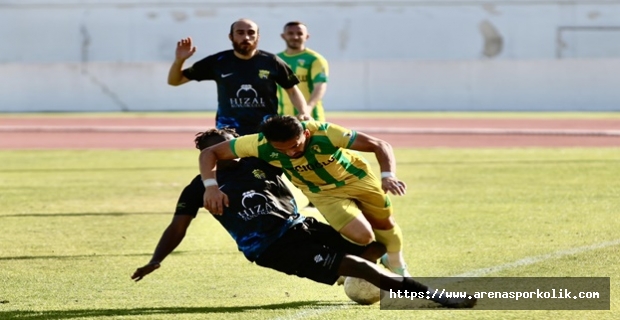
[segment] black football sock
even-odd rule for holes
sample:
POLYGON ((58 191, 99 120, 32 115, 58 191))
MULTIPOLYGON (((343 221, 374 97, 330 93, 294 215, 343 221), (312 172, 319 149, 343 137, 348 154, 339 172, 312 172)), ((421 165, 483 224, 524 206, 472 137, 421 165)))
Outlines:
POLYGON ((440 292, 436 292, 436 290, 427 286, 416 281, 412 278, 405 277, 403 281, 403 289, 412 292, 417 292, 419 297, 425 297, 429 300, 442 304, 442 305, 448 302, 446 297, 440 292))

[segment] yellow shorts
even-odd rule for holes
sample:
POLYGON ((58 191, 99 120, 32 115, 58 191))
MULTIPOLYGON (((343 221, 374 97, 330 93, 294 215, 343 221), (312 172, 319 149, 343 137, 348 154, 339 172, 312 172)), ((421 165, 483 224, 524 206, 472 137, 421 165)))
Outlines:
POLYGON ((367 216, 377 219, 385 219, 391 216, 393 212, 390 199, 387 194, 383 192, 380 181, 373 174, 369 174, 361 180, 337 188, 316 193, 304 193, 308 198, 316 207, 331 226, 338 231, 362 213, 367 216))

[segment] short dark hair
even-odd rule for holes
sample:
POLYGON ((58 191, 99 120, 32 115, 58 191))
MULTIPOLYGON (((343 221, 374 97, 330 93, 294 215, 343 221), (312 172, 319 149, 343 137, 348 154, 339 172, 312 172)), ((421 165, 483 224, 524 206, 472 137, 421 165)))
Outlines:
POLYGON ((232 135, 232 137, 237 137, 239 136, 233 128, 225 128, 221 129, 210 129, 204 132, 200 132, 196 134, 196 137, 194 141, 197 149, 202 150, 226 140, 226 135, 232 135))
POLYGON ((269 142, 284 142, 299 137, 303 133, 304 129, 300 121, 295 117, 286 115, 286 116, 277 115, 269 118, 261 124, 259 130, 269 142))
POLYGON ((286 30, 286 28, 293 26, 297 26, 302 25, 308 27, 305 24, 300 21, 291 21, 285 24, 283 29, 286 30))

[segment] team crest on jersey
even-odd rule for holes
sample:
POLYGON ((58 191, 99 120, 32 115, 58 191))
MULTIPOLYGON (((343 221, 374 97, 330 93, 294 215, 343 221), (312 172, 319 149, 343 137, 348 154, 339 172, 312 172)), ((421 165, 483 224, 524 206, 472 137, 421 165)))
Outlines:
POLYGON ((268 70, 261 70, 263 69, 259 70, 259 74, 258 75, 260 79, 268 79, 269 75, 270 75, 270 71, 268 70))
POLYGON ((312 145, 311 148, 314 153, 321 153, 321 150, 319 146, 317 145, 312 145))
POLYGON ((306 61, 303 59, 298 59, 297 61, 299 66, 303 66, 302 67, 304 66, 306 61))
POLYGON ((273 159, 277 159, 279 156, 280 155, 276 152, 272 152, 270 155, 271 158, 273 159))
POLYGON ((263 171, 259 169, 256 169, 252 171, 253 175, 258 179, 266 179, 266 175, 263 171))

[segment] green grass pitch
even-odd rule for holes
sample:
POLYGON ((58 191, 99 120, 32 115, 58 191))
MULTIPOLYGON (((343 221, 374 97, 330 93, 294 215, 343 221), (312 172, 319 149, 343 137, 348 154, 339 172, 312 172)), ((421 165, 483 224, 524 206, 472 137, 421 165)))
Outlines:
MULTIPOLYGON (((205 210, 201 212, 190 228, 184 241, 159 269, 137 284, 129 280, 133 271, 147 262, 162 232, 169 222, 179 193, 197 172, 197 150, 119 150, 83 151, 0 151, 0 319, 402 319, 617 319, 620 308, 620 245, 613 245, 554 256, 536 262, 509 267, 484 275, 538 277, 591 276, 611 277, 611 311, 514 311, 430 310, 384 311, 377 306, 358 306, 348 300, 341 287, 322 285, 255 266, 246 261, 224 229, 205 210)), ((397 149, 398 176, 410 185, 406 197, 393 197, 396 218, 403 230, 406 244, 405 254, 414 276, 449 276, 502 265, 516 261, 603 243, 620 239, 620 152, 615 148, 559 149, 397 149)))

